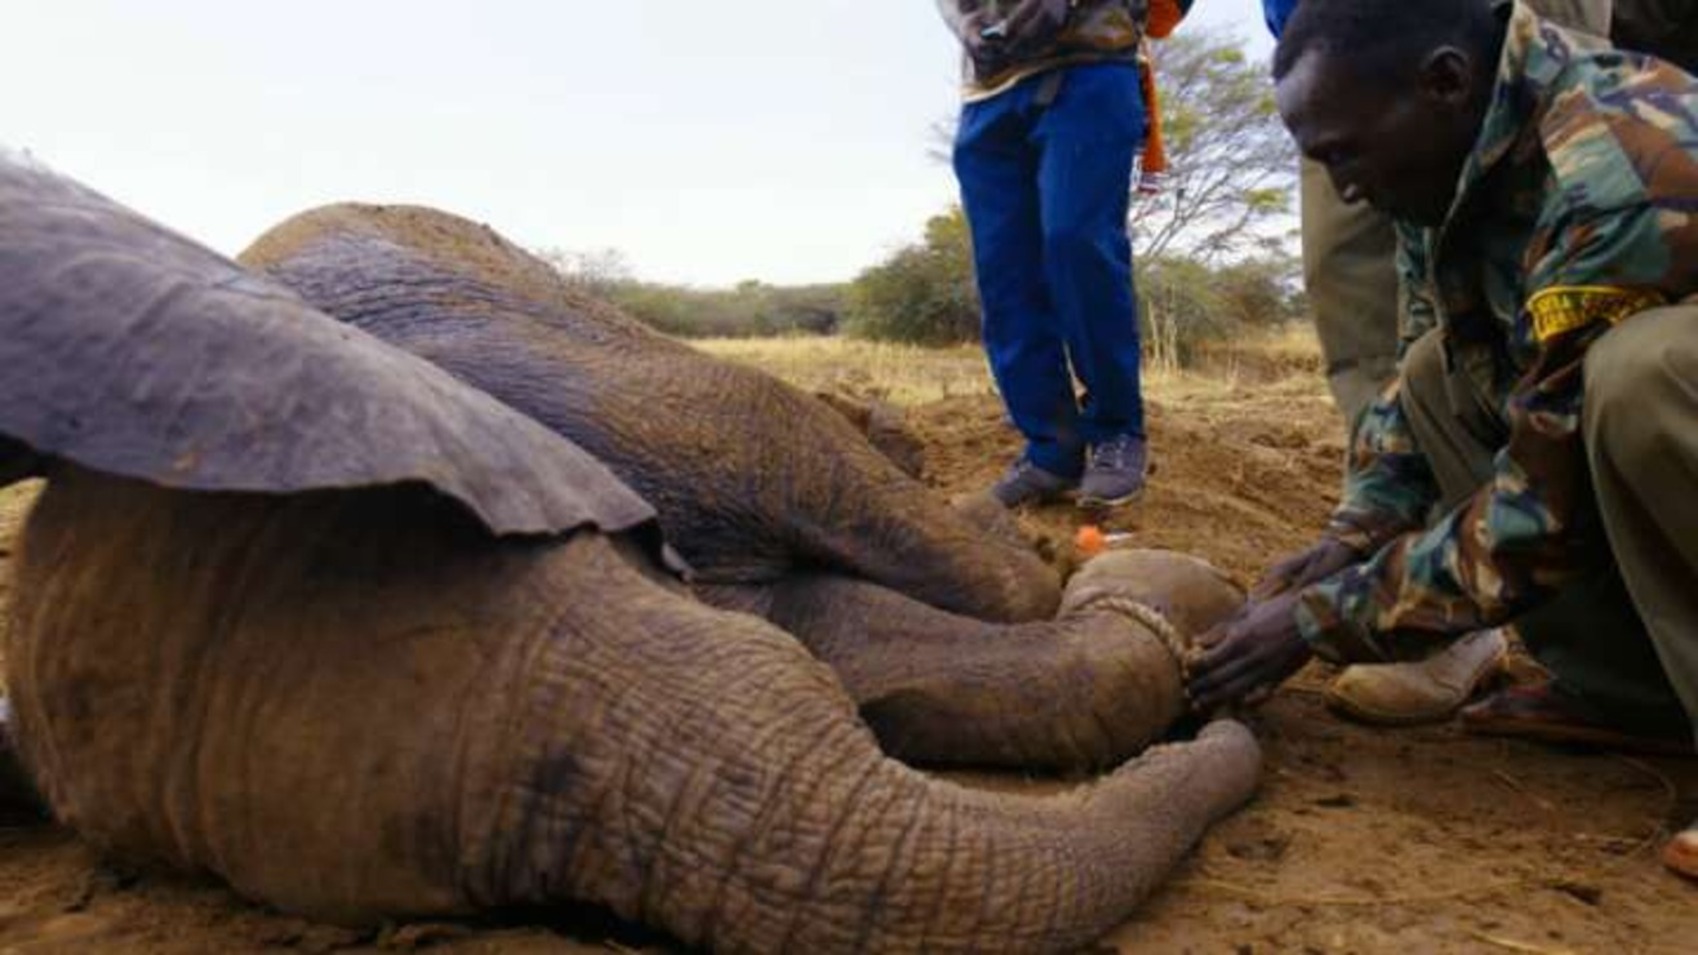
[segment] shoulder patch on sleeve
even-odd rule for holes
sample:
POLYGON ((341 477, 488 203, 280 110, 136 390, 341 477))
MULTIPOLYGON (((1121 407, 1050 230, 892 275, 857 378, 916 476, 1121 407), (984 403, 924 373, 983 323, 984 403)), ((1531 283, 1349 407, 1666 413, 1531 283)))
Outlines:
POLYGON ((1529 299, 1526 306, 1537 341, 1541 344, 1603 320, 1613 324, 1639 311, 1666 304, 1666 297, 1650 289, 1603 286, 1550 286, 1540 290, 1529 299))

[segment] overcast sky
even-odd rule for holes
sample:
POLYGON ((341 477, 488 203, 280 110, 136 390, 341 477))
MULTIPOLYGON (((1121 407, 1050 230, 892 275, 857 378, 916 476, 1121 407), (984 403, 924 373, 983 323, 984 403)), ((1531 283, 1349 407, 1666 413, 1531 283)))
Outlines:
MULTIPOLYGON (((9 5, 0 55, 0 144, 24 148, 60 170, 223 252, 234 254, 272 223, 310 206, 341 200, 426 203, 484 221, 525 245, 581 251, 617 247, 644 279, 717 286, 751 278, 780 283, 844 280, 920 233, 924 220, 954 200, 955 186, 948 168, 927 158, 931 125, 957 111, 957 52, 929 0, 480 0, 305 0, 263 5, 195 0, 22 0, 9 5)), ((1268 51, 1258 4, 1247 0, 1197 0, 1194 22, 1234 25, 1259 56, 1268 51)))

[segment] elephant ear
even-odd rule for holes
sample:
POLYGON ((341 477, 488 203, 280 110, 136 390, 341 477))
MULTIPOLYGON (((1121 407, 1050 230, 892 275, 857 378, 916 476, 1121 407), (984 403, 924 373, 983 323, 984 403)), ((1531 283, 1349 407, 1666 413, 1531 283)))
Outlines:
POLYGON ((554 533, 589 524, 614 534, 655 520, 653 508, 586 452, 535 422, 413 356, 319 313, 292 293, 60 176, 0 154, 0 449, 14 462, 33 454, 66 459, 85 467, 180 489, 285 493, 421 482, 462 503, 494 533, 554 533))

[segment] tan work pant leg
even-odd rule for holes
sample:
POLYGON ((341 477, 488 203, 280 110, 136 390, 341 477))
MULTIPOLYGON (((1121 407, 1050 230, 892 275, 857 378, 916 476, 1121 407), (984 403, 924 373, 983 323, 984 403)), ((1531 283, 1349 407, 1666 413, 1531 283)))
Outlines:
POLYGON ((1390 219, 1363 203, 1346 204, 1339 198, 1323 166, 1305 158, 1301 164, 1300 207, 1305 284, 1321 347, 1329 387, 1348 426, 1352 424, 1395 374, 1398 345, 1398 282, 1395 264, 1396 238, 1390 219))
MULTIPOLYGON (((1671 682, 1676 678, 1630 595, 1613 547, 1599 547, 1596 559, 1547 603, 1513 621, 1527 649, 1555 675, 1560 690, 1589 704, 1625 728, 1663 734, 1688 722, 1687 712, 1671 682)), ((1508 426, 1492 400, 1490 356, 1479 349, 1448 355, 1436 330, 1414 342, 1404 356, 1402 404, 1418 443, 1441 488, 1441 513, 1448 513, 1492 478, 1495 455, 1507 442, 1508 426)), ((1687 473, 1694 519, 1698 521, 1698 455, 1687 473)), ((1698 599, 1698 576, 1688 576, 1687 589, 1698 599)), ((1595 408, 1588 374, 1588 413, 1595 408)), ((1623 330, 1617 330, 1603 340, 1607 343, 1623 330)), ((1686 419, 1698 423, 1698 413, 1686 419)))
MULTIPOLYGON (((1496 451, 1507 442, 1508 424, 1500 417, 1483 384, 1490 369, 1452 360, 1446 353, 1441 334, 1435 329, 1413 342, 1404 357, 1401 406, 1415 433, 1418 445, 1440 487, 1441 511, 1451 511, 1492 477, 1496 451)), ((1489 355, 1483 354, 1476 361, 1489 361, 1489 355)))
POLYGON ((1611 547, 1666 674, 1694 721, 1698 725, 1698 306, 1677 306, 1640 313, 1607 334, 1591 349, 1586 364, 1585 434, 1594 482, 1611 547))

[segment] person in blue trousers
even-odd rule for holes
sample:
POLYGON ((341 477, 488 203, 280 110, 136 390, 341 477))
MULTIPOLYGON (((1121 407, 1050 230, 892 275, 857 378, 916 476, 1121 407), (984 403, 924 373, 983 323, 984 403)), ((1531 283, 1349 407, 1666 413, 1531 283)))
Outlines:
POLYGON ((1049 500, 1077 491, 1082 506, 1116 506, 1135 499, 1144 486, 1147 453, 1140 376, 1140 343, 1127 221, 1133 168, 1148 129, 1138 55, 1145 28, 1143 0, 1020 0, 1008 3, 938 0, 943 16, 964 46, 965 94, 954 150, 954 165, 973 242, 976 278, 983 310, 983 337, 993 375, 1026 447, 992 491, 1006 507, 1049 500))

